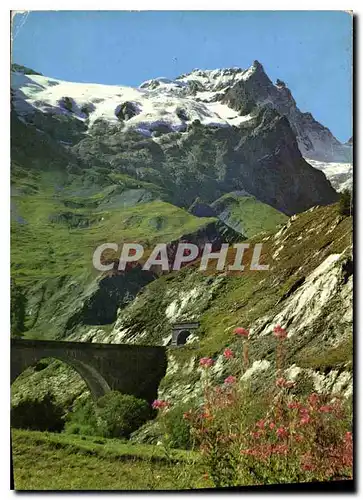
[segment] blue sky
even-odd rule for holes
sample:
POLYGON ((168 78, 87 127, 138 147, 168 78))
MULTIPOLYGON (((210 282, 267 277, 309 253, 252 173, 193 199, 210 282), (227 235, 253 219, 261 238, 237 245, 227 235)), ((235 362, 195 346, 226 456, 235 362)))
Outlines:
POLYGON ((248 68, 256 58, 261 62, 270 78, 274 81, 279 78, 286 82, 302 111, 309 111, 339 139, 344 142, 352 135, 352 20, 350 15, 344 12, 320 11, 200 11, 134 12, 112 11, 41 11, 15 15, 13 27, 13 61, 22 64, 51 77, 72 81, 130 85, 136 86, 148 79, 159 76, 171 78, 195 68, 208 69, 236 66, 248 68))

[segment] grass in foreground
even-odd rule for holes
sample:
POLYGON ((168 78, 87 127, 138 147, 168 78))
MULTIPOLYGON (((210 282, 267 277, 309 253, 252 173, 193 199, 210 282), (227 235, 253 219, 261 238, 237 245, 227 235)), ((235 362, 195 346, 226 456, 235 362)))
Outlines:
POLYGON ((171 457, 167 457, 160 446, 134 445, 113 439, 109 439, 21 430, 12 430, 12 447, 15 490, 22 490, 176 490, 194 488, 203 488, 212 486, 203 477, 203 471, 198 462, 198 455, 190 452, 175 450, 171 457))

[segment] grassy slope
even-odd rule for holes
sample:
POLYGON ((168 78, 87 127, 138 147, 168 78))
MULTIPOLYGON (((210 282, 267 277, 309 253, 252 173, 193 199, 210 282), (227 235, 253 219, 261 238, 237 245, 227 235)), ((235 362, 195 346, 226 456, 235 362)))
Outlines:
MULTIPOLYGON (((201 318, 201 325, 205 334, 201 343, 201 355, 214 355, 229 343, 234 326, 242 325, 249 328, 257 320, 273 310, 277 312, 284 304, 283 298, 302 277, 307 276, 331 253, 340 253, 350 245, 352 240, 352 218, 343 218, 337 226, 337 206, 333 205, 300 214, 289 228, 289 235, 278 259, 271 258, 276 250, 274 239, 270 237, 263 245, 264 262, 270 264, 270 270, 266 275, 253 271, 245 272, 241 275, 231 275, 207 312, 201 318)), ((324 356, 320 356, 320 362, 316 363, 318 357, 317 353, 322 346, 312 340, 310 348, 292 349, 290 362, 303 361, 306 366, 324 366, 324 356)), ((270 351, 273 345, 273 339, 265 338, 251 343, 251 355, 256 359, 271 358, 270 351)), ((345 362, 352 360, 351 345, 346 347, 342 356, 345 362)), ((316 335, 325 325, 316 325, 316 335)), ((262 239, 257 237, 256 242, 262 239)))
POLYGON ((131 207, 106 209, 88 206, 95 201, 102 202, 108 193, 100 192, 89 197, 65 198, 49 185, 42 185, 36 193, 29 195, 20 194, 12 196, 16 217, 12 224, 12 277, 29 283, 34 279, 57 277, 67 275, 74 277, 85 272, 93 272, 92 263, 92 255, 97 246, 106 242, 133 242, 146 243, 167 242, 202 228, 215 219, 198 219, 184 210, 165 202, 156 200, 131 207), (76 223, 86 223, 86 228, 76 223), (63 222, 65 215, 70 222, 63 222), (73 207, 69 206, 71 199, 73 207))
MULTIPOLYGON (((301 278, 308 275, 331 254, 341 252, 351 244, 352 219, 338 216, 336 205, 318 208, 299 215, 282 234, 287 238, 277 260, 272 257, 282 243, 271 234, 263 238, 264 260, 272 265, 269 273, 249 271, 248 266, 243 273, 229 272, 224 275, 198 271, 191 265, 180 271, 164 275, 145 287, 137 300, 124 308, 120 317, 120 324, 115 326, 114 333, 109 330, 105 333, 105 341, 100 335, 96 340, 112 342, 118 330, 127 329, 133 342, 138 342, 139 332, 144 332, 139 341, 144 344, 160 344, 163 338, 170 333, 170 322, 174 319, 167 317, 166 310, 173 303, 178 312, 186 302, 185 310, 186 318, 195 317, 202 323, 199 330, 200 343, 172 350, 172 355, 179 364, 178 369, 165 377, 161 384, 163 389, 179 387, 179 383, 192 384, 199 379, 198 372, 186 368, 190 360, 205 356, 215 356, 233 341, 231 334, 234 327, 240 325, 250 328, 260 318, 267 314, 276 313, 286 304, 284 298, 301 278), (189 294, 196 290, 199 294, 195 300, 188 300, 189 294)), ((352 345, 345 340, 339 345, 329 348, 321 342, 327 323, 323 313, 305 337, 303 342, 291 343, 286 361, 290 364, 295 363, 302 367, 323 370, 332 366, 351 367, 352 345)), ((65 384, 56 382, 56 377, 62 373, 62 378, 67 376, 65 367, 60 371, 53 371, 50 365, 46 370, 25 375, 12 385, 22 393, 30 393, 51 387, 63 399, 71 399, 83 391, 79 383, 65 384)), ((251 359, 266 359, 273 362, 274 338, 268 336, 250 341, 251 359)), ((244 262, 246 267, 250 261, 251 252, 247 251, 244 262)), ((334 302, 326 315, 334 315, 334 302)), ((261 236, 257 236, 254 241, 261 242, 261 236)), ((130 338, 126 336, 123 341, 128 342, 130 338)))
MULTIPOLYGON (((215 219, 200 219, 177 207, 161 200, 163 196, 162 190, 149 183, 139 182, 125 175, 114 174, 103 186, 96 183, 82 184, 81 179, 66 175, 60 171, 44 172, 23 168, 15 164, 12 173, 11 269, 12 280, 20 287, 27 298, 27 311, 25 319, 25 335, 34 338, 54 338, 66 335, 66 322, 82 304, 90 290, 97 288, 96 280, 101 274, 93 268, 92 257, 97 246, 107 242, 118 243, 120 252, 122 242, 137 242, 151 246, 156 243, 172 241, 206 226, 215 219), (128 205, 128 196, 138 192, 147 193, 149 201, 128 205)), ((110 251, 109 257, 120 256, 110 251)))
POLYGON ((219 213, 225 210, 229 211, 228 223, 234 226, 241 226, 245 235, 249 238, 263 231, 270 231, 275 229, 277 225, 284 223, 288 220, 287 216, 270 206, 257 200, 257 199, 251 196, 238 196, 232 193, 228 193, 220 198, 212 204, 213 208, 219 213))
POLYGON ((169 459, 160 446, 136 445, 121 442, 117 440, 92 437, 88 437, 20 430, 12 430, 13 465, 15 486, 16 490, 152 490, 199 488, 208 487, 207 481, 202 478, 203 472, 198 465, 198 454, 174 449, 169 459))
MULTIPOLYGON (((211 299, 205 307, 199 308, 197 302, 189 302, 187 314, 196 314, 201 323, 200 330, 201 339, 199 345, 181 348, 172 352, 174 356, 183 358, 193 356, 213 356, 229 343, 233 327, 240 325, 250 327, 257 320, 267 313, 273 311, 277 312, 284 304, 284 298, 300 279, 309 275, 328 255, 341 252, 351 244, 352 219, 338 216, 336 204, 300 214, 284 234, 287 238, 277 260, 273 256, 280 244, 270 232, 269 238, 264 234, 262 263, 270 263, 270 270, 266 272, 249 271, 248 266, 251 261, 251 250, 245 251, 244 262, 247 268, 242 272, 229 272, 220 278, 222 283, 211 294, 211 299)), ((195 287, 203 287, 206 293, 212 286, 207 280, 206 274, 189 267, 179 272, 164 276, 147 286, 136 304, 132 304, 123 310, 124 326, 131 327, 136 324, 138 331, 160 331, 165 321, 165 304, 169 305, 173 298, 173 289, 176 296, 187 292, 195 287)), ((256 347, 261 358, 271 347, 271 342, 267 339, 258 341, 256 347)), ((254 242, 262 242, 261 235, 249 240, 252 248, 254 242)), ((233 263, 234 255, 230 252, 227 259, 228 263, 233 263)), ((344 358, 348 359, 352 352, 348 348, 344 358)), ((316 324, 317 330, 325 326, 316 324)), ((141 339, 145 342, 149 339, 145 336, 141 339)), ((209 274, 214 274, 212 269, 209 274)))

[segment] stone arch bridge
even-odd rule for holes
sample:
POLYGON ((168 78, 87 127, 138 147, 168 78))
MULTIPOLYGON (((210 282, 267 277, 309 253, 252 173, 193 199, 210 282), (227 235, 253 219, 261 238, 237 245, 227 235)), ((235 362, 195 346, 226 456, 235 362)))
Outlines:
POLYGON ((39 340, 11 339, 11 383, 28 367, 34 365, 43 358, 54 358, 62 361, 73 367, 85 381, 92 395, 96 399, 102 396, 111 390, 115 390, 151 401, 157 397, 158 386, 166 371, 167 363, 166 351, 164 347, 154 346, 145 346, 125 344, 109 344, 77 342, 39 340))

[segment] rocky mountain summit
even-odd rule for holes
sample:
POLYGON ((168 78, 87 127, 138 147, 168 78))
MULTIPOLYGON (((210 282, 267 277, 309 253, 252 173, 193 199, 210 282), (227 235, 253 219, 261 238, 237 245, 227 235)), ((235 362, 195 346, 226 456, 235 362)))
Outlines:
MULTIPOLYGON (((227 135, 234 136, 233 132, 237 127, 240 136, 257 130, 265 114, 269 122, 274 120, 274 112, 280 117, 286 117, 291 132, 287 132, 286 142, 291 146, 292 139, 288 135, 294 136, 300 153, 318 169, 323 171, 335 188, 339 190, 351 185, 352 144, 340 144, 329 130, 316 121, 311 114, 301 112, 286 84, 280 80, 273 84, 259 62, 255 61, 249 69, 233 68, 210 70, 197 70, 178 76, 173 80, 161 77, 144 82, 137 88, 112 85, 73 83, 46 77, 26 68, 22 71, 20 65, 15 65, 12 77, 12 100, 14 109, 19 117, 27 123, 47 122, 47 130, 56 128, 60 140, 62 135, 64 145, 73 145, 85 136, 92 135, 92 142, 104 132, 107 143, 110 135, 134 132, 152 140, 153 144, 163 148, 164 144, 178 143, 174 135, 179 134, 181 142, 197 124, 203 125, 205 134, 209 134, 208 129, 223 137, 222 129, 228 129, 227 135), (64 133, 59 132, 60 127, 64 133)), ((253 164, 257 163, 262 158, 253 158, 253 164)), ((274 151, 268 151, 269 156, 274 156, 274 151)), ((44 124, 37 128, 43 131, 44 124)))
MULTIPOLYGON (((46 133, 80 162, 89 166, 117 169, 140 180, 166 186, 171 202, 188 207, 199 195, 207 202, 213 202, 221 195, 241 189, 260 200, 289 215, 319 204, 330 203, 336 200, 336 194, 322 174, 303 160, 300 149, 304 137, 311 137, 309 149, 316 150, 306 120, 297 108, 289 91, 279 83, 276 87, 271 83, 260 64, 256 61, 247 71, 238 69, 207 71, 195 71, 172 80, 158 79, 143 83, 139 89, 125 87, 70 83, 32 74, 14 73, 12 101, 16 116, 27 125, 33 126, 37 134, 46 133), (182 185, 183 194, 178 193, 182 185)), ((314 125, 324 136, 325 150, 330 150, 338 143, 328 131, 314 121, 314 125)))
POLYGON ((310 113, 302 113, 298 108, 291 92, 283 81, 278 80, 273 84, 258 61, 254 61, 251 67, 246 70, 239 68, 233 68, 210 70, 194 70, 187 74, 180 75, 173 80, 162 77, 143 82, 138 88, 93 84, 85 84, 66 82, 46 77, 26 69, 26 74, 19 72, 19 66, 15 64, 13 76, 14 104, 18 113, 25 117, 31 112, 30 107, 52 114, 64 114, 75 117, 87 124, 88 128, 99 119, 114 123, 118 120, 124 123, 126 129, 136 130, 146 136, 154 135, 158 126, 164 127, 164 133, 172 131, 185 131, 189 122, 196 120, 207 126, 217 127, 236 126, 251 119, 250 113, 257 108, 264 106, 271 107, 287 118, 297 138, 300 150, 305 157, 321 161, 351 161, 351 143, 341 144, 328 129, 317 122, 310 113))

